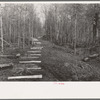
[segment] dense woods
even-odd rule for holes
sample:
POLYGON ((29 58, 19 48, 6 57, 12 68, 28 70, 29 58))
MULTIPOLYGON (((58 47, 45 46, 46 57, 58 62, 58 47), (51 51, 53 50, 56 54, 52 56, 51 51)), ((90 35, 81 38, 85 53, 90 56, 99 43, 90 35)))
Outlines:
POLYGON ((92 48, 99 45, 99 40, 100 36, 99 34, 100 30, 99 26, 100 26, 99 22, 100 10, 100 5, 98 4, 46 4, 41 4, 37 5, 33 4, 1 4, 0 8, 1 14, 1 21, 0 19, 1 27, 1 45, 2 49, 4 44, 4 46, 6 45, 13 46, 13 44, 20 48, 20 47, 25 48, 26 45, 30 46, 32 39, 31 41, 31 37, 38 37, 44 35, 44 38, 56 44, 61 46, 65 46, 67 45, 72 48, 75 49, 79 47, 82 48, 92 48), (39 14, 38 16, 38 11, 39 9, 39 14), (39 8, 37 11, 38 6, 39 8))
POLYGON ((49 9, 46 9, 45 14, 45 24, 44 26, 46 35, 46 39, 48 39, 52 42, 56 44, 64 46, 64 45, 68 45, 72 48, 80 47, 84 48, 88 47, 87 48, 91 47, 98 45, 100 36, 99 34, 100 30, 99 26, 100 26, 99 22, 100 22, 99 18, 100 14, 100 5, 98 4, 53 4, 49 6, 49 9))
POLYGON ((26 45, 30 45, 32 40, 31 41, 31 37, 37 37, 38 33, 37 35, 38 32, 39 34, 42 29, 41 30, 41 25, 39 17, 37 16, 35 8, 33 4, 1 4, 1 10, 0 8, 1 14, 0 23, 1 29, 1 40, 2 38, 2 33, 3 35, 3 42, 4 46, 10 46, 10 47, 15 45, 16 46, 21 48, 21 47, 25 48, 26 45))

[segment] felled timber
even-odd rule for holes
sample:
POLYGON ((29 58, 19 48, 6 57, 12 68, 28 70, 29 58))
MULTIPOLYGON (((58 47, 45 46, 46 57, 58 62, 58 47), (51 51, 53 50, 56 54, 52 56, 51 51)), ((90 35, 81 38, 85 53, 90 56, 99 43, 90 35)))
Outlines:
POLYGON ((22 63, 18 62, 21 64, 25 65, 36 66, 36 64, 34 63, 22 63))
POLYGON ((41 42, 34 42, 34 44, 41 44, 41 42))
POLYGON ((26 51, 29 53, 41 53, 41 51, 26 51))
POLYGON ((86 57, 81 60, 85 62, 86 62, 90 60, 89 57, 86 57))
POLYGON ((38 79, 42 78, 42 75, 31 75, 29 76, 16 76, 8 77, 8 80, 18 80, 27 79, 25 80, 30 79, 38 79))
POLYGON ((93 54, 88 56, 90 57, 88 58, 95 58, 99 56, 99 54, 93 54))
POLYGON ((38 41, 38 39, 31 37, 32 41, 38 41))
POLYGON ((42 68, 40 67, 33 67, 29 68, 26 69, 29 69, 38 70, 42 68))
POLYGON ((92 60, 90 59, 94 59, 100 56, 98 55, 100 54, 91 54, 93 55, 89 55, 89 56, 82 59, 82 60, 86 62, 87 61, 92 60))
POLYGON ((41 56, 41 54, 29 54, 32 56, 41 56))
POLYGON ((33 59, 38 58, 40 57, 19 57, 22 59, 33 59))
POLYGON ((17 56, 15 57, 20 57, 22 55, 19 53, 15 55, 17 56))
POLYGON ((0 55, 0 57, 12 57, 12 55, 0 55))
MULTIPOLYGON (((34 70, 38 70, 42 68, 40 67, 29 67, 25 68, 26 69, 30 69, 29 70, 31 69, 34 70)), ((24 68, 16 68, 16 70, 23 70, 24 68)))
POLYGON ((41 61, 19 61, 19 63, 25 63, 23 64, 28 63, 41 63, 41 61))
POLYGON ((15 59, 20 57, 20 54, 15 54, 17 55, 0 55, 0 57, 4 58, 15 59))
POLYGON ((13 63, 8 63, 10 64, 0 64, 0 68, 12 68, 13 67, 13 63))
POLYGON ((42 49, 44 47, 33 47, 30 49, 42 49))

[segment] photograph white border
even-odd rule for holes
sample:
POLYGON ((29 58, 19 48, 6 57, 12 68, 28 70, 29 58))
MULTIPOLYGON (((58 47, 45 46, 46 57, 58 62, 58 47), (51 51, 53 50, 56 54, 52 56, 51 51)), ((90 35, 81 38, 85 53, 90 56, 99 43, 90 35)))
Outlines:
MULTIPOLYGON (((76 99, 74 98, 81 99, 79 98, 83 99, 100 98, 100 83, 98 82, 63 82, 64 84, 65 85, 55 84, 55 82, 1 82, 0 85, 0 99, 76 99)), ((61 82, 56 82, 59 83, 63 83, 61 82)))
MULTIPOLYGON (((100 82, 0 82, 0 99, 74 99, 79 98, 83 99, 100 98, 100 82)), ((43 1, 35 2, 30 2, 32 1, 26 2, 27 1, 23 2, 0 2, 1 3, 66 3, 71 4, 69 3, 87 4, 100 3, 99 1, 65 1, 67 2, 61 1, 57 2, 55 1, 51 2, 53 1, 43 2, 45 1, 41 2, 43 1)))

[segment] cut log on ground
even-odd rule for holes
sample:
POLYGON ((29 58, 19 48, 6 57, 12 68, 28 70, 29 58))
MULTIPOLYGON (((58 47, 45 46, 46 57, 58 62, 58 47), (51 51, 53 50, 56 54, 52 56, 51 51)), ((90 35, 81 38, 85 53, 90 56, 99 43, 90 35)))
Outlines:
POLYGON ((15 57, 20 57, 22 55, 19 53, 15 55, 17 56, 15 57))
POLYGON ((21 57, 21 59, 33 59, 38 58, 40 57, 21 57))
POLYGON ((0 55, 0 57, 12 57, 12 55, 0 55))
POLYGON ((32 56, 41 56, 41 54, 29 54, 32 56))
POLYGON ((34 44, 41 44, 41 42, 34 42, 34 44))
POLYGON ((42 75, 32 75, 30 76, 16 76, 8 77, 8 80, 16 80, 29 79, 37 79, 42 78, 42 75))
POLYGON ((40 67, 34 67, 30 68, 26 68, 29 69, 38 70, 42 68, 40 67))
POLYGON ((38 41, 38 39, 31 37, 32 41, 35 42, 33 41, 38 41))
POLYGON ((88 58, 95 58, 99 56, 99 54, 93 54, 88 56, 90 57, 88 58))
POLYGON ((82 60, 86 62, 87 61, 92 60, 90 59, 94 59, 100 56, 98 55, 100 54, 91 54, 93 55, 89 55, 89 56, 82 59, 82 60))
POLYGON ((15 59, 19 58, 21 56, 17 55, 0 55, 0 57, 4 58, 15 59))
POLYGON ((30 49, 42 49, 44 47, 33 47, 30 49))
POLYGON ((89 57, 86 57, 81 60, 85 62, 89 61, 89 57))
POLYGON ((13 67, 13 63, 8 63, 10 64, 0 64, 0 68, 12 68, 13 67))
MULTIPOLYGON (((38 70, 42 68, 40 67, 29 67, 25 69, 29 69, 30 71, 30 69, 34 70, 38 70)), ((25 68, 23 68, 16 68, 16 70, 21 70, 25 68)))
POLYGON ((36 64, 30 63, 31 64, 27 63, 19 63, 25 65, 29 66, 27 65, 32 66, 36 66, 36 64))
POLYGON ((41 63, 41 61, 19 61, 19 63, 25 63, 23 64, 30 63, 41 63))
POLYGON ((41 53, 41 51, 26 51, 29 53, 41 53))

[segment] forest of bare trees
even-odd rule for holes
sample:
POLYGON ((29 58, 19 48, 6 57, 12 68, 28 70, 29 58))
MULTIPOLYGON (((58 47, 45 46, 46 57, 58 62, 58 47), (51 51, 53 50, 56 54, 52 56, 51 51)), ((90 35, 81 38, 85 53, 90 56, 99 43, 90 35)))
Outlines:
POLYGON ((68 45, 72 48, 81 47, 83 48, 84 46, 85 48, 88 47, 94 46, 94 45, 99 43, 99 39, 100 35, 99 34, 100 30, 99 25, 100 25, 99 23, 100 9, 100 5, 98 4, 53 4, 49 6, 49 9, 45 9, 45 22, 44 29, 45 27, 46 38, 50 40, 52 42, 59 45, 68 45))
POLYGON ((93 80, 100 80, 100 67, 99 69, 100 61, 100 8, 100 4, 76 4, 70 3, 72 4, 62 3, 37 3, 39 4, 31 3, 1 3, 0 6, 0 69, 7 68, 10 70, 0 70, 0 80, 46 80, 46 81, 50 80, 60 81, 93 80))
POLYGON ((41 6, 41 14, 43 14, 44 19, 45 19, 43 23, 41 23, 40 19, 36 12, 36 7, 34 7, 34 4, 3 4, 4 6, 2 7, 1 5, 1 10, 2 20, 0 21, 1 25, 1 38, 3 32, 4 43, 11 46, 13 42, 14 44, 15 42, 18 46, 19 47, 23 47, 24 49, 24 45, 29 44, 30 46, 31 37, 36 37, 38 33, 39 34, 45 33, 45 35, 44 37, 54 43, 60 45, 68 45, 72 48, 81 47, 88 47, 92 45, 92 46, 99 42, 99 32, 100 30, 99 25, 99 21, 100 5, 98 4, 55 4, 48 4, 46 7, 45 4, 41 6))
POLYGON ((1 43, 2 41, 2 37, 3 39, 3 44, 1 46, 3 45, 10 46, 10 47, 14 45, 15 45, 20 48, 20 47, 24 48, 26 44, 27 45, 30 45, 31 41, 31 37, 32 37, 36 36, 37 38, 37 33, 40 33, 42 29, 41 30, 41 25, 40 20, 37 15, 36 12, 35 8, 33 4, 1 4, 1 13, 0 17, 1 16, 0 20, 1 26, 0 24, 1 30, 1 43))

